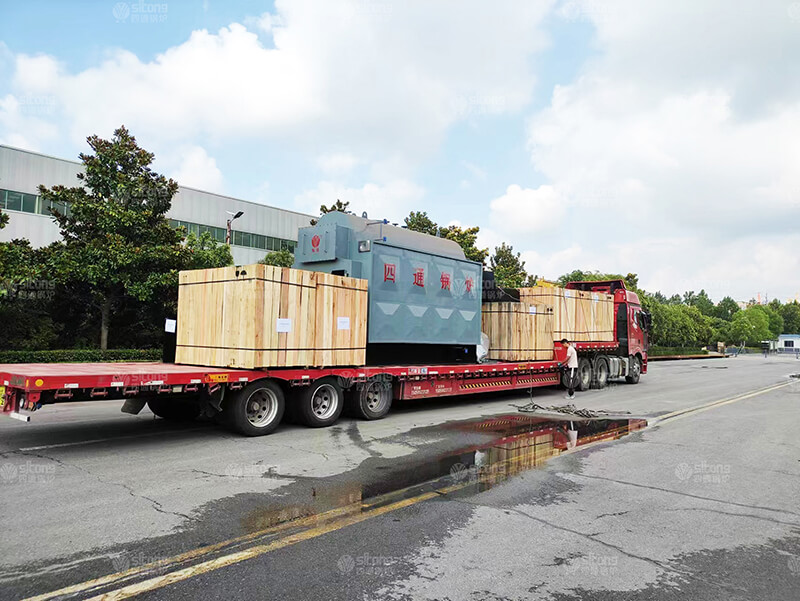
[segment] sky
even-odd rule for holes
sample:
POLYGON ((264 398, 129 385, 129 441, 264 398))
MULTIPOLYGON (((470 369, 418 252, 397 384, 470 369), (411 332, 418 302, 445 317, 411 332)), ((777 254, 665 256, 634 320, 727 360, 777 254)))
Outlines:
POLYGON ((321 0, 140 2, 31 0, 0 4, 0 143, 75 160, 92 134, 108 137, 123 123, 156 158, 154 168, 184 185, 317 215, 320 205, 346 199, 354 212, 399 223, 412 210, 426 211, 439 224, 480 225, 479 246, 492 248, 505 241, 521 252, 529 273, 550 279, 575 269, 638 274, 643 289, 671 294, 705 289, 713 299, 794 298, 800 289, 800 1, 636 0, 321 0))

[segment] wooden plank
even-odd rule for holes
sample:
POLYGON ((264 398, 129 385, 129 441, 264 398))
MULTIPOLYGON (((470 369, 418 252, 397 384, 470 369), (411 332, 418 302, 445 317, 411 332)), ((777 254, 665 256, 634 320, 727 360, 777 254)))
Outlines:
POLYGON ((552 323, 553 314, 550 307, 540 303, 536 304, 511 302, 500 303, 485 303, 482 308, 482 331, 488 335, 490 340, 488 358, 504 361, 549 360, 553 356, 552 323))
POLYGON ((247 266, 181 272, 180 277, 176 363, 242 368, 364 365, 366 359, 367 311, 367 281, 328 274, 255 264, 247 266))
POLYGON ((520 301, 525 302, 541 302, 553 307, 552 334, 555 341, 565 338, 575 341, 611 341, 614 336, 614 311, 613 296, 600 292, 593 292, 544 287, 520 288, 520 301))

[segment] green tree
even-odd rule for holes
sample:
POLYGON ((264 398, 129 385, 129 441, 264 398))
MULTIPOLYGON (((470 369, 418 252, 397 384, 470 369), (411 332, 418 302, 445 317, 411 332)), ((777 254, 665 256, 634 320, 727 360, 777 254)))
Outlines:
POLYGON ((599 272, 585 271, 577 269, 562 275, 557 279, 558 286, 565 287, 568 282, 588 281, 601 278, 599 272))
POLYGON ((800 334, 800 304, 796 301, 782 305, 780 313, 784 321, 783 333, 790 334, 800 334))
POLYGON ((700 292, 693 296, 691 302, 686 302, 691 306, 697 307, 702 314, 708 316, 713 316, 715 306, 703 288, 700 292))
POLYGON ((204 269, 221 267, 233 265, 233 259, 230 248, 227 244, 219 242, 207 231, 200 234, 199 236, 194 233, 189 233, 185 240, 185 245, 190 254, 188 260, 188 265, 184 268, 189 269, 204 269))
POLYGON ((263 264, 282 267, 292 267, 294 263, 294 256, 289 250, 280 250, 278 251, 274 251, 267 253, 265 257, 259 262, 263 264))
MULTIPOLYGON (((320 216, 324 215, 328 213, 337 211, 345 213, 348 212, 349 205, 350 205, 349 201, 343 202, 339 199, 337 199, 336 202, 329 206, 322 204, 320 207, 320 216)), ((317 219, 311 219, 311 225, 316 225, 318 221, 317 219)))
POLYGON ((476 245, 477 237, 480 227, 470 227, 464 228, 454 225, 442 227, 429 218, 426 212, 418 212, 412 211, 403 221, 409 230, 453 240, 461 246, 467 259, 483 264, 490 253, 488 249, 479 249, 476 245))
POLYGON ((714 314, 715 316, 724 320, 729 321, 733 318, 734 314, 740 310, 738 304, 730 296, 726 296, 717 304, 714 310, 714 314))
POLYGON ((757 304, 745 310, 737 312, 731 321, 729 332, 729 342, 736 344, 744 343, 748 345, 755 346, 759 345, 762 340, 770 339, 771 335, 769 327, 769 320, 766 313, 756 309, 757 304))
POLYGON ((9 221, 9 215, 1 210, 0 211, 0 230, 4 229, 7 225, 9 221))
POLYGON ((458 226, 452 225, 445 228, 440 228, 440 236, 452 240, 459 244, 462 248, 467 259, 473 261, 483 264, 488 256, 489 252, 488 248, 480 249, 476 247, 477 235, 480 229, 479 227, 462 228, 458 226))
POLYGON ((519 252, 515 253, 512 246, 501 242, 501 246, 495 248, 495 252, 490 258, 490 267, 494 274, 496 285, 500 287, 513 288, 535 285, 535 277, 531 278, 527 273, 525 269, 525 262, 521 260, 519 252))
POLYGON ((770 339, 776 339, 783 332, 784 326, 784 321, 780 314, 769 305, 754 305, 748 309, 763 313, 766 317, 768 321, 768 325, 771 335, 766 337, 770 339))
POLYGON ((403 220, 408 229, 414 231, 434 236, 439 236, 439 226, 429 218, 427 212, 423 212, 411 211, 408 217, 403 220))
POLYGON ((143 301, 174 293, 177 282, 177 271, 191 263, 191 251, 182 243, 182 233, 171 226, 165 216, 178 189, 176 182, 154 172, 150 168, 154 155, 139 147, 135 139, 124 126, 116 130, 110 141, 92 135, 87 140, 95 154, 80 154, 84 172, 77 175, 81 185, 69 188, 59 185, 48 188, 40 185, 39 191, 43 199, 52 203, 69 203, 69 214, 50 209, 59 226, 63 240, 51 246, 49 267, 57 280, 64 283, 79 281, 88 283, 100 315, 100 347, 106 350, 114 305, 127 296, 143 301))

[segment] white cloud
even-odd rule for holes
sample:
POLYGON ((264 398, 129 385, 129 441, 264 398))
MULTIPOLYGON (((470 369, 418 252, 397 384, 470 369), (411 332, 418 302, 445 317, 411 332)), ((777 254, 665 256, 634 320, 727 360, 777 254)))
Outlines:
POLYGON ((492 202, 493 226, 509 237, 538 232, 543 238, 525 241, 541 254, 528 253, 529 269, 555 275, 577 268, 638 272, 644 286, 673 293, 704 286, 718 295, 728 293, 743 297, 774 287, 773 294, 793 295, 800 287, 800 275, 785 268, 795 260, 795 225, 800 217, 800 82, 788 72, 795 67, 785 57, 800 55, 800 23, 788 18, 784 7, 761 4, 735 5, 720 0, 679 7, 669 1, 610 0, 606 2, 572 1, 561 7, 564 18, 590 21, 596 32, 597 55, 586 61, 574 82, 554 88, 550 104, 530 118, 528 139, 534 166, 551 188, 567 199, 567 218, 556 237, 542 228, 545 215, 531 217, 522 207, 533 206, 531 191, 517 190, 492 202))
POLYGON ((395 180, 384 184, 368 183, 359 188, 349 187, 339 183, 328 181, 321 182, 314 188, 303 192, 295 198, 295 210, 317 215, 320 205, 330 205, 339 200, 350 203, 349 209, 358 215, 366 211, 371 219, 387 219, 393 223, 402 223, 403 218, 418 207, 425 194, 425 190, 409 180, 395 180))
POLYGON ((317 164, 324 174, 331 176, 340 176, 348 174, 362 161, 350 153, 344 152, 338 152, 323 155, 317 158, 317 164))
POLYGON ((53 57, 17 55, 12 94, 48 93, 57 98, 72 137, 77 141, 92 133, 107 135, 122 122, 138 135, 179 144, 203 135, 228 140, 240 137, 270 137, 316 149, 315 155, 331 152, 345 141, 357 154, 378 158, 399 151, 417 160, 436 147, 448 126, 477 112, 518 111, 528 103, 535 82, 529 57, 547 46, 547 36, 539 27, 553 1, 499 4, 488 11, 479 0, 427 3, 378 3, 350 0, 335 3, 277 0, 275 12, 245 20, 253 29, 234 23, 215 32, 195 30, 187 40, 144 62, 128 50, 110 50, 102 62, 80 72, 68 72, 53 57))
POLYGON ((518 185, 509 185, 505 194, 491 201, 490 206, 491 211, 490 220, 493 227, 509 232, 535 232, 543 230, 551 230, 559 226, 565 214, 565 207, 566 199, 553 186, 543 185, 535 189, 522 188, 518 185))
POLYGON ((179 153, 181 157, 179 166, 171 175, 179 184, 209 192, 223 192, 223 176, 214 158, 209 156, 203 147, 197 146, 192 146, 182 149, 179 153))

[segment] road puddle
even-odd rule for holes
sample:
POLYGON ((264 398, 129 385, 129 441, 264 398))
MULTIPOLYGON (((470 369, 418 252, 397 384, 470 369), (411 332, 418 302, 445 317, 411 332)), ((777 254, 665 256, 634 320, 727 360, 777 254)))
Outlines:
POLYGON ((282 503, 279 496, 273 504, 259 508, 247 514, 241 522, 245 532, 256 532, 293 522, 305 522, 355 514, 431 491, 448 494, 458 491, 470 493, 485 491, 517 475, 543 465, 550 459, 570 450, 598 442, 615 440, 648 425, 645 419, 586 419, 578 421, 557 420, 515 413, 490 418, 447 423, 439 427, 447 431, 460 433, 476 442, 450 452, 416 461, 412 457, 393 460, 372 460, 380 463, 372 466, 367 476, 357 470, 335 482, 323 480, 305 485, 304 489, 294 494, 303 498, 300 502, 282 503))

